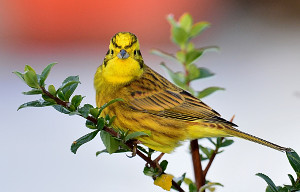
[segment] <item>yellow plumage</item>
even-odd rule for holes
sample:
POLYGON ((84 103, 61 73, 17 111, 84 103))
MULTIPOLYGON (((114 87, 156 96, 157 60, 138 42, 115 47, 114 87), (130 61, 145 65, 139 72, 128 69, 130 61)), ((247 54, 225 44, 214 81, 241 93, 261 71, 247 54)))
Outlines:
POLYGON ((189 93, 176 86, 154 71, 146 65, 144 63, 139 47, 139 43, 135 35, 131 33, 126 32, 122 33, 117 33, 111 40, 108 51, 105 57, 103 64, 99 66, 95 75, 94 84, 96 91, 96 101, 98 108, 113 99, 118 98, 125 100, 111 105, 103 111, 103 115, 109 114, 111 116, 116 115, 117 117, 114 122, 113 127, 132 132, 141 131, 151 131, 151 136, 142 136, 138 138, 143 144, 155 150, 170 154, 182 141, 205 137, 235 136, 259 143, 281 151, 287 151, 288 149, 242 132, 235 128, 236 125, 221 118, 219 114, 200 100, 196 98, 189 93))

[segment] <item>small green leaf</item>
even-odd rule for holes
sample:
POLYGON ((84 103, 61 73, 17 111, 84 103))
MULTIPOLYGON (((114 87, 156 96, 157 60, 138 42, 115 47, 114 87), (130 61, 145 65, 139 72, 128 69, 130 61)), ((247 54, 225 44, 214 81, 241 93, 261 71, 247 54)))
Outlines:
POLYGON ((129 141, 128 140, 136 138, 140 136, 149 136, 149 134, 145 132, 135 132, 128 134, 125 138, 125 142, 129 141))
POLYGON ((153 177, 154 176, 158 176, 160 173, 158 168, 149 167, 145 166, 147 167, 144 167, 143 173, 148 176, 153 177))
POLYGON ((113 137, 107 132, 102 130, 100 133, 100 135, 104 145, 105 145, 106 149, 107 150, 109 154, 111 154, 118 150, 119 149, 119 145, 120 141, 113 137))
POLYGON ((234 141, 229 139, 227 139, 221 143, 220 147, 226 147, 232 144, 234 141))
POLYGON ((16 75, 22 80, 26 83, 24 78, 24 74, 23 74, 19 72, 15 71, 16 72, 12 72, 16 75))
POLYGON ((63 82, 59 89, 61 90, 64 96, 64 100, 67 101, 68 101, 70 97, 73 93, 77 87, 80 82, 79 80, 79 76, 70 76, 66 78, 63 82))
POLYGON ((200 150, 205 154, 207 158, 210 158, 213 152, 213 150, 207 147, 202 147, 204 146, 199 145, 200 150))
POLYGON ((294 177, 290 174, 288 174, 288 176, 290 180, 292 185, 294 186, 296 183, 294 177))
POLYGON ((56 90, 54 86, 55 85, 49 85, 48 87, 48 91, 51 95, 56 96, 56 90))
POLYGON ((86 127, 92 129, 96 129, 96 125, 91 121, 90 120, 86 120, 86 127))
POLYGON ((42 94, 42 90, 40 89, 33 89, 27 92, 22 92, 22 94, 27 95, 35 95, 42 94))
POLYGON ((179 19, 179 23, 182 28, 187 32, 189 32, 191 30, 193 22, 192 16, 188 13, 186 13, 182 15, 179 19))
MULTIPOLYGON (((180 187, 185 178, 186 174, 185 172, 181 177, 178 177, 172 179, 175 181, 180 187)), ((175 189, 173 186, 171 187, 174 189, 175 189)))
POLYGON ((166 170, 168 163, 168 161, 167 160, 163 160, 160 164, 160 166, 163 172, 166 170))
POLYGON ((98 118, 99 114, 99 109, 95 108, 91 108, 90 111, 90 113, 93 117, 98 118))
POLYGON ((83 98, 81 95, 75 95, 71 100, 71 104, 74 105, 75 108, 77 108, 80 104, 82 102, 83 98))
POLYGON ((27 85, 32 88, 36 88, 38 89, 39 87, 38 80, 37 76, 35 72, 30 70, 31 71, 26 71, 24 74, 24 79, 27 85))
POLYGON ((209 87, 205 89, 199 92, 198 91, 197 98, 198 98, 200 99, 205 97, 211 94, 216 91, 221 90, 225 90, 224 88, 218 87, 209 87))
POLYGON ((90 141, 97 135, 99 131, 97 130, 96 130, 81 137, 72 143, 71 148, 71 150, 75 155, 77 151, 80 146, 90 141))
POLYGON ((184 75, 182 72, 174 72, 165 65, 163 64, 165 63, 160 64, 162 65, 164 69, 166 69, 167 72, 171 78, 174 83, 178 86, 184 89, 186 88, 185 80, 184 75))
POLYGON ((52 68, 55 64, 58 64, 56 63, 52 63, 48 65, 42 72, 40 78, 39 84, 40 86, 44 86, 44 83, 48 76, 52 68))
POLYGON ((294 151, 290 151, 292 152, 286 152, 287 157, 290 163, 297 175, 297 177, 300 177, 300 158, 298 154, 294 151))
POLYGON ((111 126, 114 121, 116 117, 117 116, 112 116, 114 117, 111 117, 108 124, 107 125, 109 128, 111 126))
POLYGON ((36 74, 35 70, 30 66, 29 65, 25 65, 24 72, 31 71, 35 73, 36 74))
POLYGON ((198 192, 196 185, 194 183, 190 183, 189 186, 189 192, 198 192))
MULTIPOLYGON (((108 152, 105 148, 104 150, 98 151, 96 152, 96 156, 100 155, 102 153, 108 153, 108 152)), ((119 149, 113 153, 121 153, 128 152, 128 150, 124 149, 119 149)))
POLYGON ((53 108, 62 113, 66 114, 70 114, 72 112, 70 111, 64 107, 60 105, 53 105, 53 108))
POLYGON ((104 104, 104 105, 100 107, 99 113, 100 115, 103 110, 104 109, 110 105, 116 102, 123 101, 123 99, 119 98, 115 98, 117 99, 114 99, 110 101, 109 102, 104 104))
POLYGON ((278 192, 277 188, 273 181, 266 175, 261 173, 257 173, 256 175, 260 177, 266 181, 272 192, 278 192))
POLYGON ((223 188, 223 185, 219 183, 215 182, 209 182, 207 183, 199 189, 199 192, 202 192, 206 190, 204 189, 210 189, 214 187, 215 186, 222 186, 223 188))
POLYGON ((190 32, 190 37, 195 37, 197 36, 206 29, 210 26, 210 23, 206 22, 197 22, 199 23, 195 23, 192 27, 191 31, 190 32))
POLYGON ((58 98, 64 101, 66 101, 65 97, 62 91, 60 90, 62 89, 58 89, 57 92, 57 94, 58 98))
POLYGON ((46 101, 40 99, 40 100, 33 101, 25 103, 20 106, 19 107, 17 110, 28 107, 43 107, 53 105, 53 103, 46 101))
POLYGON ((87 118, 89 114, 91 108, 93 108, 93 106, 89 104, 85 104, 84 106, 78 109, 78 111, 83 117, 87 118))
POLYGON ((170 59, 174 61, 177 61, 175 57, 171 54, 158 50, 154 49, 153 49, 149 52, 155 55, 159 56, 166 59, 170 59))
POLYGON ((186 54, 186 65, 188 65, 194 62, 202 56, 203 52, 204 51, 200 50, 195 49, 191 51, 186 54))
POLYGON ((97 128, 98 130, 102 130, 104 128, 105 122, 104 118, 102 117, 101 117, 97 119, 97 128))
POLYGON ((177 51, 179 52, 176 52, 176 58, 180 63, 184 64, 186 61, 186 56, 185 52, 181 51, 177 51))
POLYGON ((173 42, 182 47, 183 46, 187 43, 188 38, 188 34, 183 28, 176 26, 174 27, 172 27, 171 34, 173 42))
POLYGON ((55 100, 49 97, 50 96, 42 95, 42 97, 45 101, 52 102, 50 103, 56 104, 55 100))
POLYGON ((206 78, 214 75, 214 73, 210 72, 207 68, 199 67, 198 68, 195 64, 191 64, 187 66, 187 69, 189 73, 188 72, 188 77, 187 77, 189 81, 198 80, 196 79, 206 78))

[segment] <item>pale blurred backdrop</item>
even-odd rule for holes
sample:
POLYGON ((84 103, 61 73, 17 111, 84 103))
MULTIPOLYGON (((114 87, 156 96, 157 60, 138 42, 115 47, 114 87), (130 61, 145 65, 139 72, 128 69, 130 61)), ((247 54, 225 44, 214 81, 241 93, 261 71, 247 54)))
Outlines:
MULTIPOLYGON (((176 51, 176 47, 170 42, 170 28, 165 18, 168 14, 173 13, 176 19, 185 12, 191 13, 195 21, 205 20, 212 23, 211 27, 195 40, 197 46, 218 45, 221 49, 219 53, 209 52, 197 64, 212 69, 216 76, 199 81, 192 86, 197 89, 202 89, 208 86, 222 86, 227 91, 219 91, 203 100, 229 120, 235 114, 235 122, 241 130, 293 149, 300 153, 299 135, 300 127, 300 2, 295 0, 285 1, 273 1, 269 0, 257 1, 237 0, 221 1, 179 0, 123 1, 119 0, 111 1, 37 0, 17 1, 1 0, 0 5, 0 63, 1 109, 0 148, 1 152, 0 163, 0 192, 37 192, 70 191, 74 192, 85 191, 89 192, 110 191, 164 191, 153 184, 153 180, 142 173, 145 162, 138 157, 130 159, 124 154, 94 156, 96 151, 105 149, 99 138, 81 147, 75 156, 70 150, 70 146, 73 141, 90 131, 84 125, 85 121, 81 118, 58 113, 52 108, 30 108, 16 111, 19 105, 28 101, 38 99, 34 96, 25 96, 20 93, 30 89, 11 72, 23 70, 25 64, 29 64, 39 72, 49 63, 57 62, 46 82, 59 86, 65 77, 72 75, 80 75, 81 82, 76 93, 85 95, 84 103, 95 103, 94 99, 93 76, 96 69, 101 63, 107 50, 110 38, 118 31, 130 31, 138 36, 145 62, 162 75, 167 76, 159 65, 162 59, 149 53, 151 48, 159 48, 168 52, 176 51)), ((222 183, 224 188, 218 187, 217 191, 227 192, 244 191, 265 191, 266 183, 254 174, 261 172, 270 176, 277 185, 289 184, 288 173, 294 173, 289 164, 285 154, 263 146, 234 137, 235 143, 216 158, 207 176, 209 180, 222 183)), ((172 154, 164 156, 169 162, 167 172, 179 176, 186 171, 188 177, 194 179, 187 143, 172 154)), ((171 68, 180 69, 174 62, 164 60, 171 68)))

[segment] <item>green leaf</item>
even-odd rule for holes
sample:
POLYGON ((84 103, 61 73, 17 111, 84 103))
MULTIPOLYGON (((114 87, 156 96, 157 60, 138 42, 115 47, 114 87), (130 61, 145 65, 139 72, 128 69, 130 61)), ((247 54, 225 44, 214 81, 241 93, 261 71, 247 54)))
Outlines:
POLYGON ((198 91, 197 98, 198 98, 200 99, 205 97, 211 94, 216 91, 221 90, 225 90, 224 88, 218 87, 209 87, 205 89, 199 92, 198 91))
POLYGON ((203 50, 202 50, 195 49, 191 51, 186 54, 186 65, 188 65, 194 62, 202 56, 203 52, 203 50))
POLYGON ((297 177, 300 177, 300 158, 298 154, 294 151, 290 151, 292 152, 286 152, 287 157, 290 163, 297 175, 297 177))
POLYGON ((159 56, 166 59, 170 59, 174 61, 178 62, 175 57, 171 54, 158 50, 154 49, 153 49, 149 52, 155 55, 159 56))
POLYGON ((143 173, 148 176, 153 177, 154 176, 158 176, 160 173, 158 168, 149 167, 145 166, 147 167, 144 167, 143 173))
POLYGON ((290 174, 288 174, 288 176, 290 180, 292 185, 294 186, 296 183, 294 177, 290 174))
MULTIPOLYGON (((183 181, 184 183, 184 181, 186 174, 185 172, 181 177, 178 177, 172 179, 175 181, 180 187, 183 181)), ((174 189, 175 189, 173 186, 171 187, 174 189)))
POLYGON ((31 71, 35 73, 36 74, 35 70, 30 66, 29 65, 25 65, 24 72, 31 71))
POLYGON ((26 71, 24 74, 24 79, 27 85, 32 88, 39 88, 38 80, 37 76, 35 72, 30 70, 31 71, 26 71))
POLYGON ((117 99, 114 99, 110 101, 109 102, 104 104, 104 105, 100 107, 99 113, 100 115, 102 111, 107 107, 112 104, 116 102, 123 101, 123 99, 119 98, 115 98, 117 99))
POLYGON ((266 181, 272 192, 278 192, 277 188, 273 181, 266 175, 261 173, 257 173, 256 175, 260 177, 266 181))
POLYGON ((112 116, 114 117, 111 117, 108 124, 107 125, 109 128, 111 126, 114 121, 116 117, 117 116, 112 116))
POLYGON ((206 78, 214 75, 214 73, 210 72, 207 68, 199 67, 198 68, 195 64, 191 64, 187 66, 187 69, 189 73, 188 72, 188 77, 187 77, 189 81, 198 80, 196 79, 206 78))
POLYGON ((54 86, 55 85, 49 85, 48 87, 48 91, 51 95, 56 96, 56 90, 54 86))
POLYGON ((66 78, 63 82, 59 89, 61 90, 64 96, 64 100, 67 101, 68 101, 70 97, 73 93, 77 87, 80 82, 79 80, 79 76, 70 76, 66 78))
POLYGON ((102 117, 101 117, 97 119, 97 128, 98 130, 102 130, 104 128, 105 122, 104 118, 102 117))
POLYGON ((33 89, 27 92, 22 92, 22 94, 27 95, 35 95, 42 94, 42 90, 40 89, 33 89))
POLYGON ((99 109, 97 108, 91 108, 89 113, 95 118, 98 118, 99 114, 99 109))
POLYGON ((57 94, 58 98, 64 101, 66 100, 64 95, 62 91, 60 90, 62 89, 58 89, 57 92, 57 94))
POLYGON ((78 111, 83 117, 87 118, 89 114, 91 108, 93 108, 93 106, 89 104, 85 104, 84 106, 78 109, 78 111))
POLYGON ((23 74, 19 72, 15 71, 16 72, 12 72, 16 75, 22 80, 26 83, 24 78, 24 74, 23 74))
POLYGON ((177 51, 179 52, 176 52, 176 58, 180 63, 184 64, 186 61, 186 56, 185 52, 181 51, 177 51))
POLYGON ((42 95, 42 97, 45 101, 52 102, 50 103, 56 104, 55 100, 49 97, 50 96, 42 95))
POLYGON ((189 35, 191 36, 189 37, 195 37, 197 36, 206 29, 210 26, 210 23, 206 22, 197 22, 199 23, 195 23, 192 27, 189 35))
POLYGON ((182 47, 187 43, 188 39, 188 34, 183 28, 176 26, 174 27, 172 27, 171 34, 173 42, 182 47))
POLYGON ((71 148, 71 150, 75 155, 77 151, 80 146, 90 141, 97 135, 99 131, 97 130, 96 130, 81 137, 72 143, 71 148))
POLYGON ((207 138, 215 147, 217 145, 216 142, 214 142, 212 138, 207 138))
POLYGON ((91 121, 90 120, 86 120, 86 127, 92 129, 96 129, 96 125, 91 121))
POLYGON ((194 183, 190 183, 189 186, 189 192, 198 192, 196 185, 194 183))
POLYGON ((71 104, 76 108, 79 106, 83 99, 84 98, 80 95, 75 95, 71 100, 71 104))
POLYGON ((48 76, 52 68, 55 64, 58 64, 56 63, 52 63, 48 65, 42 72, 40 78, 39 84, 40 86, 44 86, 44 83, 48 76))
POLYGON ((129 141, 128 140, 136 138, 140 136, 149 136, 151 135, 145 132, 135 132, 128 134, 125 138, 125 142, 129 141))
MULTIPOLYGON (((127 152, 130 150, 122 149, 119 149, 113 153, 122 153, 127 152)), ((108 152, 105 148, 104 150, 98 151, 96 152, 96 156, 100 155, 102 153, 108 153, 108 152)))
POLYGON ((204 146, 199 145, 200 150, 205 154, 208 159, 210 158, 214 150, 211 149, 207 147, 202 147, 204 146))
POLYGON ((72 112, 70 111, 64 107, 60 105, 53 105, 53 108, 62 113, 66 114, 70 114, 72 112))
POLYGON ((226 147, 232 144, 234 141, 229 139, 227 139, 221 143, 220 147, 226 147))
POLYGON ((187 32, 189 32, 191 30, 193 22, 192 16, 188 13, 186 13, 182 15, 179 19, 179 23, 182 28, 187 32))
POLYGON ((167 72, 171 78, 174 83, 178 86, 184 89, 186 88, 185 79, 184 74, 181 72, 174 72, 165 65, 163 64, 165 63, 160 64, 162 65, 164 69, 166 69, 167 72))
POLYGON ((119 145, 120 141, 113 137, 107 132, 102 130, 100 133, 100 135, 104 145, 105 145, 106 149, 107 150, 109 154, 111 154, 118 150, 119 149, 119 145))
POLYGON ((223 188, 223 185, 219 183, 215 182, 209 182, 207 183, 199 189, 199 192, 202 192, 206 190, 204 189, 209 189, 215 186, 222 186, 223 188))
POLYGON ((43 107, 53 105, 53 103, 46 101, 39 99, 41 100, 32 101, 25 103, 20 106, 19 107, 17 110, 28 107, 43 107))
POLYGON ((160 164, 160 166, 163 172, 166 170, 168 163, 168 161, 167 160, 163 160, 160 164))

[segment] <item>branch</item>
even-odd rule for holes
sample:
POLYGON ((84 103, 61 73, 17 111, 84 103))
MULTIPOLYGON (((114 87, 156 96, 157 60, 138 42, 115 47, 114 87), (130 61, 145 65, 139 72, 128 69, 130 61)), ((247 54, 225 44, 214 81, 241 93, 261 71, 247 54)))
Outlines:
MULTIPOLYGON (((54 100, 57 104, 62 106, 68 109, 70 107, 69 102, 66 102, 53 95, 49 92, 43 87, 41 87, 43 94, 54 100)), ((159 165, 159 164, 154 161, 149 157, 142 153, 140 150, 136 149, 136 154, 145 161, 147 162, 147 164, 154 168, 158 168, 161 169, 159 165)), ((115 137, 118 137, 119 135, 115 130, 106 126, 104 126, 103 130, 115 137)), ((180 192, 184 192, 184 191, 173 179, 172 182, 172 186, 177 190, 180 192)), ((86 119, 96 124, 97 124, 97 119, 91 116, 86 117, 86 119)), ((134 148, 135 147, 131 141, 125 143, 130 149, 132 152, 134 148)))
MULTIPOLYGON (((213 153, 210 158, 208 163, 204 171, 203 172, 205 178, 206 176, 208 171, 217 153, 218 153, 219 147, 216 147, 214 151, 213 152, 213 153)), ((222 142, 224 138, 225 137, 221 137, 220 141, 222 142)))
POLYGON ((199 188, 205 185, 205 176, 202 169, 200 153, 199 152, 199 146, 197 138, 196 140, 192 140, 190 143, 192 157, 194 172, 195 176, 195 180, 197 188, 197 190, 201 189, 199 188))

